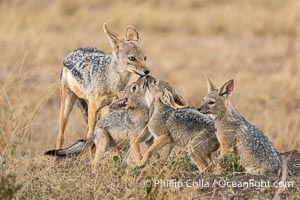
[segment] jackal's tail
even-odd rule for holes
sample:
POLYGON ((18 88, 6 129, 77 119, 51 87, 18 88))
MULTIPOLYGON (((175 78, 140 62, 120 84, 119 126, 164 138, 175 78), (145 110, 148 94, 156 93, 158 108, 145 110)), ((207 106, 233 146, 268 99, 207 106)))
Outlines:
POLYGON ((86 139, 81 139, 79 140, 75 143, 69 147, 62 149, 58 149, 50 150, 46 151, 44 155, 48 155, 52 156, 61 157, 76 156, 83 152, 87 147, 92 145, 93 143, 94 137, 92 136, 86 139))

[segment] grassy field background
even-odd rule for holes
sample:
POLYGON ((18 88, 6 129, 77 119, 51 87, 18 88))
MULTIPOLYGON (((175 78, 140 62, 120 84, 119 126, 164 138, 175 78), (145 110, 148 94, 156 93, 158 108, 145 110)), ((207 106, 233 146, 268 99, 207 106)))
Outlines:
MULTIPOLYGON (((107 52, 112 52, 102 27, 105 21, 111 29, 123 36, 126 25, 131 24, 138 29, 148 56, 148 63, 152 75, 171 82, 188 102, 193 106, 201 104, 202 98, 206 93, 205 73, 219 86, 231 78, 235 79, 235 89, 232 99, 234 105, 243 116, 262 130, 269 138, 280 153, 300 148, 300 56, 300 2, 296 0, 252 0, 219 0, 163 1, 153 0, 145 2, 136 0, 123 1, 119 0, 83 1, 75 0, 57 1, 37 1, 1 0, 0 5, 0 146, 1 152, 0 172, 3 178, 10 174, 16 176, 17 183, 21 185, 15 197, 29 199, 86 199, 106 197, 129 198, 136 198, 144 196, 146 191, 142 183, 146 176, 170 178, 179 175, 198 174, 193 165, 185 165, 184 161, 177 159, 175 166, 171 163, 158 169, 155 162, 143 169, 123 168, 119 162, 114 162, 111 158, 117 152, 110 152, 103 162, 96 176, 91 173, 88 156, 67 160, 57 165, 50 159, 43 156, 44 151, 54 147, 58 132, 59 100, 59 79, 64 57, 68 51, 80 47, 96 47, 107 52)), ((67 127, 65 144, 69 145, 85 135, 86 125, 78 108, 75 105, 67 127)), ((178 189, 155 189, 151 194, 158 198, 166 198, 176 196, 183 198, 201 196, 199 189, 187 188, 178 189)))

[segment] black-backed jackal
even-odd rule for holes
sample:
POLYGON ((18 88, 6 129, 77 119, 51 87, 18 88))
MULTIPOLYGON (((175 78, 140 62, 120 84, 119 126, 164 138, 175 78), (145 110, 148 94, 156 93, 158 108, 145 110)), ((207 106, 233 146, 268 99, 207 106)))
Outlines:
POLYGON ((127 26, 125 34, 125 38, 123 39, 116 34, 110 31, 104 23, 103 28, 107 36, 113 50, 111 54, 105 54, 97 49, 89 48, 79 48, 68 53, 64 60, 61 77, 60 92, 61 100, 59 130, 56 147, 57 149, 62 148, 64 140, 64 134, 69 115, 72 109, 76 99, 78 99, 83 108, 86 108, 88 125, 87 137, 91 136, 95 125, 97 113, 99 111, 104 107, 108 105, 117 98, 118 92, 124 90, 128 83, 132 74, 134 73, 143 76, 147 75, 150 72, 146 65, 146 54, 140 42, 140 37, 138 32, 133 26, 127 26))

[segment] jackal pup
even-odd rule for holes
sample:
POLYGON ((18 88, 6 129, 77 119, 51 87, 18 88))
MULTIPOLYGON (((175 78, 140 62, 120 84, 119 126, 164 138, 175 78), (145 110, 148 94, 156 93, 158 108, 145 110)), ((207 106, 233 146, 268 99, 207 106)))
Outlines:
POLYGON ((178 146, 187 149, 191 157, 195 162, 201 172, 207 169, 208 165, 207 161, 212 159, 212 154, 220 147, 216 137, 214 123, 210 118, 191 108, 175 108, 175 102, 178 101, 178 97, 174 97, 168 89, 164 88, 162 93, 162 84, 159 84, 159 80, 152 78, 154 77, 147 76, 148 88, 154 97, 154 99, 150 107, 151 112, 148 124, 148 129, 155 138, 154 142, 145 152, 139 166, 144 166, 152 154, 167 144, 174 146, 178 146))
POLYGON ((281 164, 281 158, 280 156, 267 137, 258 129, 243 118, 231 104, 230 98, 234 88, 234 81, 232 79, 227 82, 218 90, 211 82, 207 77, 207 82, 208 94, 203 99, 203 104, 197 109, 204 114, 211 114, 215 116, 215 122, 217 131, 216 134, 221 147, 220 158, 229 151, 233 151, 239 155, 241 164, 245 168, 247 172, 256 174, 259 173, 278 172, 281 164))
POLYGON ((50 155, 62 157, 79 154, 88 146, 95 144, 96 150, 94 159, 92 163, 93 170, 95 170, 102 156, 109 147, 121 147, 130 145, 135 159, 138 163, 142 158, 139 147, 139 144, 146 141, 150 137, 150 133, 145 128, 149 119, 148 101, 146 95, 146 78, 139 78, 138 80, 127 87, 123 98, 115 101, 109 106, 111 112, 101 118, 97 123, 95 127, 94 134, 85 140, 81 140, 69 147, 64 149, 52 150, 46 152, 45 155, 50 155))

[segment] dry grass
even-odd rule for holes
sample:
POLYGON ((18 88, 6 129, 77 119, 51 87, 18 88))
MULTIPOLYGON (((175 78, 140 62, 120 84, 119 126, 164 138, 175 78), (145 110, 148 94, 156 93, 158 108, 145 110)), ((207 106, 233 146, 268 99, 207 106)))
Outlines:
MULTIPOLYGON (((44 157, 43 153, 46 149, 53 148, 58 131, 59 93, 59 78, 63 59, 67 51, 80 47, 92 46, 110 52, 110 48, 102 29, 103 22, 107 22, 110 27, 119 33, 123 33, 126 25, 131 24, 139 29, 149 59, 148 63, 152 74, 173 83, 191 105, 199 105, 206 92, 204 74, 207 73, 218 86, 230 78, 237 80, 233 101, 240 113, 266 133, 279 151, 300 150, 300 89, 299 51, 300 3, 296 0, 252 0, 222 0, 163 1, 153 0, 145 2, 135 0, 125 1, 116 0, 88 1, 71 0, 65 1, 10 1, 2 0, 0 4, 0 87, 1 91, 0 102, 0 146, 4 164, 0 165, 1 174, 15 174, 22 187, 17 194, 16 198, 35 199, 53 198, 58 199, 82 199, 99 198, 107 195, 111 198, 135 198, 144 196, 146 191, 142 183, 148 175, 154 178, 182 177, 177 174, 197 173, 194 168, 186 168, 179 158, 174 165, 170 161, 167 166, 156 169, 153 163, 144 169, 124 168, 113 162, 111 158, 116 153, 109 153, 96 177, 90 173, 88 158, 69 159, 57 166, 51 160, 44 157)), ((77 107, 72 113, 66 133, 66 146, 84 136, 86 125, 77 107)), ((179 195, 179 198, 194 197, 201 195, 201 191, 193 188, 169 189, 154 189, 157 193, 156 198, 166 198, 179 195)))

